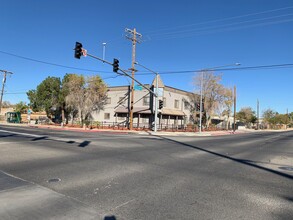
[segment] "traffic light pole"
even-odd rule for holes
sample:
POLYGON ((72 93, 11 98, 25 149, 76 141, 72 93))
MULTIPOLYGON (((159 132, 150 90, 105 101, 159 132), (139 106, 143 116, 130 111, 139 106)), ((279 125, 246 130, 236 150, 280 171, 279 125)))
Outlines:
POLYGON ((157 132, 157 125, 158 109, 158 99, 159 101, 158 92, 158 75, 156 72, 156 90, 155 105, 155 113, 154 124, 155 122, 154 127, 154 132, 157 132))
POLYGON ((135 64, 140 66, 149 71, 155 74, 156 76, 156 86, 155 101, 155 111, 154 126, 154 132, 157 132, 157 120, 158 110, 159 104, 158 89, 158 73, 142 65, 137 62, 135 62, 135 64))

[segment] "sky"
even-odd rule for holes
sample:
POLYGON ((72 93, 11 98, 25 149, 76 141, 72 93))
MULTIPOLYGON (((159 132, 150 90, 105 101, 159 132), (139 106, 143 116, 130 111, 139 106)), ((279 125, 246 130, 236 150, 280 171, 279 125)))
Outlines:
MULTIPOLYGON (((195 72, 204 69, 214 69, 216 74, 222 74, 222 83, 225 87, 232 88, 236 85, 237 91, 237 111, 244 107, 251 107, 255 110, 259 99, 261 112, 269 108, 280 113, 293 112, 293 95, 292 91, 293 73, 293 0, 207 0, 203 1, 195 0, 182 0, 178 1, 158 0, 139 1, 99 0, 42 0, 1 0, 0 27, 0 70, 7 70, 14 73, 8 75, 5 86, 3 100, 15 103, 22 101, 28 102, 26 92, 31 89, 35 89, 44 79, 50 76, 63 78, 66 73, 74 73, 88 75, 94 75, 99 74, 109 86, 129 85, 132 81, 124 76, 120 76, 112 72, 112 66, 90 57, 83 57, 79 60, 74 58, 73 49, 76 41, 81 42, 88 53, 103 58, 103 43, 106 43, 105 50, 105 59, 110 62, 115 58, 119 59, 121 69, 131 69, 132 53, 132 42, 125 37, 125 28, 137 30, 142 36, 141 42, 136 45, 136 61, 148 68, 159 73, 165 85, 192 92, 196 90, 193 81, 195 72), (234 65, 241 62, 240 66, 234 65)), ((141 82, 147 84, 152 82, 154 75, 138 66, 135 78, 141 82)))

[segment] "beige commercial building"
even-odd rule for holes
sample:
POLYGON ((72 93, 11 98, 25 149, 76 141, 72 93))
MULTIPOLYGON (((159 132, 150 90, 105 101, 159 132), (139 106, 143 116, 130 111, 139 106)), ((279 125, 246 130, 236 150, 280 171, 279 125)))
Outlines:
MULTIPOLYGON (((185 91, 179 89, 164 85, 159 76, 158 85, 159 100, 163 100, 163 108, 159 110, 157 123, 160 129, 174 127, 179 128, 183 128, 189 123, 192 118, 191 110, 190 106, 195 104, 191 102, 191 98, 195 94, 185 91)), ((107 103, 104 107, 104 109, 92 114, 93 120, 104 124, 105 125, 116 125, 127 126, 129 121, 130 103, 131 97, 130 86, 117 86, 113 87, 108 87, 108 98, 107 103)), ((150 128, 154 123, 155 101, 155 97, 146 89, 141 86, 136 85, 134 89, 133 122, 133 127, 150 128)), ((154 78, 153 84, 143 85, 155 92, 155 86, 156 82, 154 78)))

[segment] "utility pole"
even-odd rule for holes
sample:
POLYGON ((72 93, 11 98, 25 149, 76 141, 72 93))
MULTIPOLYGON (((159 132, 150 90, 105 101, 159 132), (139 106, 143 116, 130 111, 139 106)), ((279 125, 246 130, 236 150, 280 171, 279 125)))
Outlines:
POLYGON ((287 120, 286 126, 286 130, 288 126, 289 121, 288 123, 289 119, 289 115, 288 108, 287 109, 287 119, 286 122, 287 120))
POLYGON ((234 86, 234 116, 233 129, 234 134, 236 130, 236 86, 234 86))
POLYGON ((5 73, 3 75, 2 87, 0 101, 0 114, 1 112, 2 106, 2 102, 4 91, 6 80, 7 73, 8 74, 12 74, 14 73, 4 70, 0 70, 0 72, 1 72, 5 73))
POLYGON ((201 75, 200 88, 201 88, 200 91, 200 114, 199 129, 199 133, 203 132, 202 131, 202 111, 203 107, 202 109, 203 105, 202 107, 203 103, 202 104, 203 96, 203 85, 204 75, 204 71, 201 71, 201 75))
POLYGON ((260 121, 259 114, 259 101, 257 98, 257 130, 259 130, 259 119, 260 121))
POLYGON ((130 113, 129 130, 133 130, 133 121, 134 95, 134 78, 135 72, 136 52, 136 43, 140 43, 140 38, 141 40, 142 36, 140 33, 137 33, 135 27, 133 30, 126 28, 125 30, 126 34, 126 38, 132 41, 132 69, 131 67, 132 75, 131 93, 130 108, 130 113))

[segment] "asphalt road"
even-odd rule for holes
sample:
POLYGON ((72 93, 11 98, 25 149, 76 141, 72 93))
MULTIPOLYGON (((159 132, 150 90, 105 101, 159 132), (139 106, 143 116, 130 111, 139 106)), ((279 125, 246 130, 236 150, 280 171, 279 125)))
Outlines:
POLYGON ((0 170, 4 172, 2 179, 0 174, 0 219, 90 219, 89 216, 99 216, 92 219, 115 219, 107 216, 113 216, 117 219, 248 219, 293 219, 293 132, 262 132, 213 137, 194 137, 150 136, 108 133, 104 132, 91 133, 58 131, 41 129, 0 126, 0 170), (18 195, 28 189, 28 184, 33 187, 34 196, 43 193, 40 201, 50 203, 50 207, 35 203, 36 209, 32 208, 27 197, 26 206, 21 206, 22 201, 16 196, 12 198, 9 193, 18 195), (70 216, 72 210, 81 210, 70 216), (9 198, 10 206, 3 200, 9 198), (18 186, 13 189, 12 184, 18 186), (19 218, 15 213, 23 216, 19 218), (4 175, 13 175, 8 177, 4 175))

